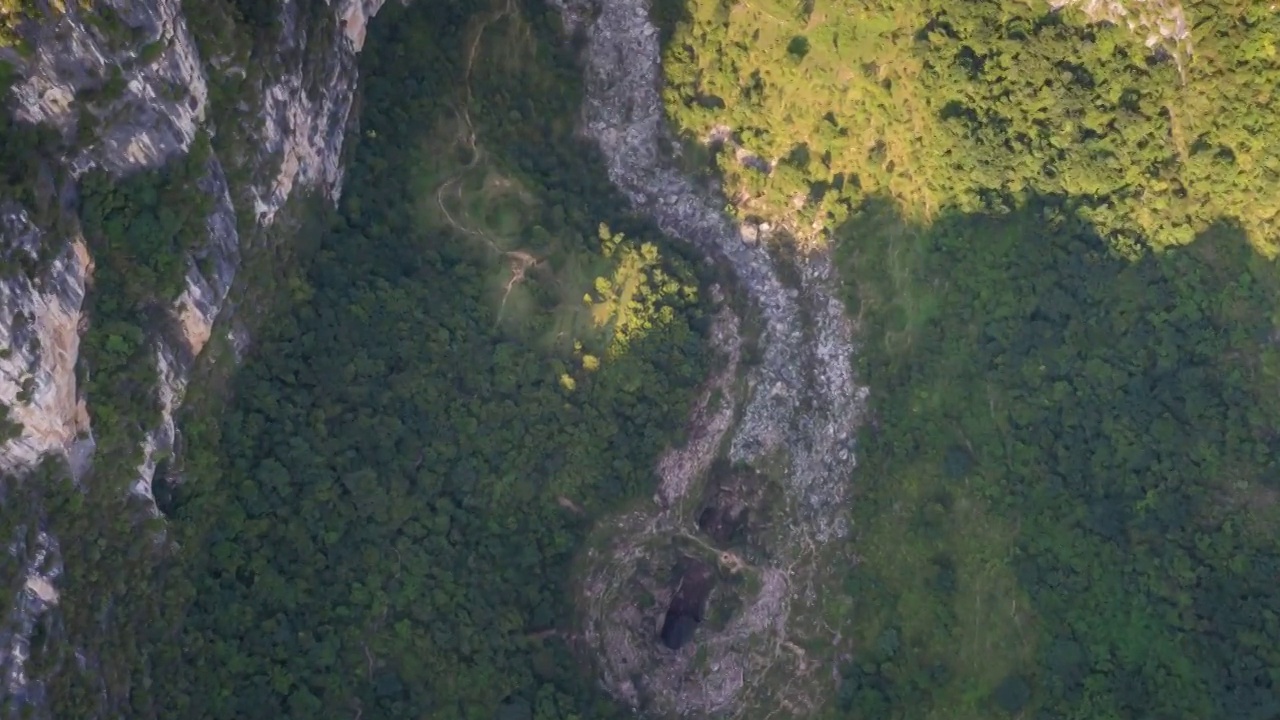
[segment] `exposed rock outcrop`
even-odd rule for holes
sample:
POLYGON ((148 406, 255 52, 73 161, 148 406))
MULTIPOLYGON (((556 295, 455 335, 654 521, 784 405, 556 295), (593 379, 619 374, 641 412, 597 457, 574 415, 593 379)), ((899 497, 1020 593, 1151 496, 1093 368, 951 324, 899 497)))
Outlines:
POLYGON ((54 125, 70 140, 81 131, 78 153, 70 163, 77 172, 96 164, 116 174, 159 165, 189 148, 205 116, 208 91, 199 56, 178 0, 104 1, 112 21, 92 23, 90 12, 77 3, 65 3, 66 9, 52 21, 37 25, 30 43, 36 50, 29 61, 18 57, 17 65, 23 80, 14 87, 18 119, 54 125))
POLYGON ((381 8, 387 0, 339 0, 337 15, 341 23, 342 30, 354 51, 358 52, 363 48, 368 22, 381 8))
POLYGON ((1105 22, 1124 27, 1140 37, 1148 48, 1160 47, 1171 53, 1180 63, 1191 57, 1194 48, 1190 28, 1182 6, 1179 0, 1050 0, 1050 5, 1056 10, 1067 8, 1076 8, 1082 11, 1091 22, 1105 22))
POLYGON ((240 262, 240 240, 236 222, 236 214, 225 175, 219 162, 213 159, 209 164, 207 175, 200 182, 200 188, 214 198, 214 207, 207 220, 207 241, 203 247, 197 249, 189 260, 184 289, 175 302, 175 313, 180 323, 185 343, 183 350, 190 357, 198 356, 212 334, 214 323, 235 279, 240 262))
MULTIPOLYGON (((16 437, 0 445, 0 472, 14 472, 32 467, 46 454, 60 454, 72 461, 73 470, 83 471, 84 450, 92 444, 84 401, 77 394, 75 368, 78 357, 85 285, 91 269, 89 254, 82 240, 76 239, 66 246, 46 269, 32 277, 21 272, 0 281, 0 348, 6 349, 0 356, 0 402, 9 408, 9 420, 22 426, 16 437)), ((37 263, 44 236, 21 207, 11 204, 0 208, 0 248, 9 259, 25 258, 31 265, 37 263)))
MULTIPOLYGON (((689 242, 712 257, 730 265, 764 320, 763 359, 743 418, 734 435, 730 457, 735 462, 751 462, 786 444, 795 464, 795 483, 818 534, 825 539, 842 533, 839 506, 845 482, 833 482, 826 459, 848 454, 859 403, 850 365, 852 328, 832 287, 836 280, 827 256, 818 254, 797 259, 802 276, 799 288, 784 285, 766 246, 743 242, 743 233, 723 214, 721 201, 707 197, 662 154, 667 133, 659 89, 661 85, 657 30, 649 20, 647 3, 641 0, 600 3, 594 22, 584 28, 587 35, 587 95, 583 112, 586 133, 603 149, 610 178, 637 207, 651 216, 666 233, 689 242), (796 412, 802 401, 808 405, 802 417, 796 412)), ((592 14, 591 2, 566 3, 565 17, 571 25, 592 14)))
MULTIPOLYGON (((261 127, 259 138, 265 164, 276 168, 266 181, 253 187, 254 208, 259 224, 271 224, 279 210, 298 187, 315 187, 335 198, 340 191, 341 173, 341 149, 353 98, 356 76, 353 41, 345 28, 337 29, 342 39, 335 45, 343 49, 316 65, 307 64, 305 49, 308 42, 308 29, 302 27, 299 0, 282 0, 280 57, 296 59, 264 87, 261 98, 261 127)), ((362 13, 347 6, 364 7, 362 2, 350 2, 338 9, 362 17, 362 13)), ((362 30, 353 33, 363 41, 362 30)))
POLYGON ((55 585, 63 570, 57 540, 43 530, 21 526, 12 529, 13 534, 4 550, 21 565, 20 584, 7 612, 0 621, 0 693, 15 700, 19 705, 25 703, 40 704, 43 687, 39 681, 32 682, 27 674, 26 661, 30 657, 29 644, 36 620, 43 612, 57 605, 59 598, 55 585))
MULTIPOLYGON (((783 497, 768 530, 770 545, 755 565, 697 535, 696 513, 686 511, 691 492, 705 477, 673 477, 671 460, 659 463, 664 482, 655 508, 622 516, 605 527, 613 542, 606 551, 589 553, 583 586, 584 636, 597 655, 604 685, 618 700, 664 715, 741 714, 770 672, 786 674, 788 692, 770 700, 795 716, 806 709, 802 677, 813 675, 787 638, 807 632, 792 612, 812 613, 824 546, 846 533, 845 505, 853 462, 852 445, 866 390, 853 382, 853 328, 836 293, 836 277, 828 257, 823 252, 783 259, 772 254, 765 243, 753 242, 723 214, 723 199, 707 196, 662 153, 671 145, 660 95, 659 39, 644 0, 557 0, 567 28, 585 35, 586 91, 583 112, 583 131, 602 149, 612 183, 669 235, 687 242, 730 268, 762 321, 761 363, 750 371, 737 423, 729 429, 728 459, 777 477, 783 497), (671 596, 654 572, 669 562, 661 538, 684 538, 731 574, 751 578, 736 594, 737 609, 717 627, 672 652, 654 641, 653 624, 667 626, 661 602, 641 605, 635 598, 671 596), (784 283, 782 265, 798 280, 784 283)), ((705 475, 710 458, 678 465, 705 475)), ((701 403, 695 414, 708 415, 701 403)))
POLYGON ((260 141, 265 156, 276 169, 269 179, 253 188, 254 209, 260 224, 272 224, 276 214, 297 188, 316 188, 336 202, 341 190, 343 142, 353 104, 357 78, 355 55, 363 48, 368 22, 385 4, 386 0, 324 0, 335 4, 336 24, 322 31, 334 35, 323 40, 338 50, 310 63, 304 47, 317 39, 308 37, 310 30, 302 27, 299 0, 281 0, 281 56, 298 58, 263 88, 260 141))
MULTIPOLYGON (((143 455, 132 491, 151 500, 156 465, 173 447, 178 430, 174 422, 195 360, 212 339, 239 269, 243 244, 236 210, 252 213, 260 227, 272 224, 291 197, 310 188, 336 199, 341 187, 343 146, 357 82, 356 53, 364 46, 367 23, 386 0, 284 0, 280 0, 278 40, 259 82, 246 84, 243 98, 230 99, 246 114, 250 157, 212 157, 199 187, 214 197, 207 238, 189 257, 184 289, 171 305, 178 335, 161 333, 154 350, 162 415, 159 424, 137 440, 143 455), (251 180, 233 188, 223 168, 247 167, 251 180)), ((10 104, 17 119, 56 128, 71 150, 61 160, 72 179, 95 167, 117 176, 162 166, 187 153, 201 132, 219 132, 210 123, 209 62, 223 69, 229 58, 201 58, 181 0, 101 0, 95 3, 63 2, 20 29, 31 52, 0 48, 0 57, 17 70, 10 104)), ((80 337, 88 320, 82 310, 87 287, 91 290, 92 258, 76 231, 74 184, 64 186, 61 211, 40 227, 30 209, 0 197, 0 255, 36 270, 0 276, 0 375, 0 402, 8 407, 8 420, 21 426, 16 436, 0 445, 0 472, 21 476, 50 454, 65 458, 77 479, 88 470, 93 454, 92 397, 86 399, 77 384, 80 337)), ((38 702, 38 682, 27 678, 23 669, 27 639, 38 615, 57 602, 56 571, 30 576, 0 637, 0 681, 9 695, 38 702)), ((248 342, 242 326, 227 332, 238 360, 248 342)), ((41 541, 56 549, 56 539, 41 533, 41 541)))
MULTIPOLYGON (((13 90, 17 118, 54 127, 77 149, 67 161, 74 175, 96 166, 118 175, 160 166, 188 151, 205 120, 209 94, 205 70, 178 0, 106 0, 98 16, 74 2, 47 22, 31 25, 30 57, 9 53, 21 78, 13 90)), ((290 197, 300 189, 316 188, 335 199, 340 190, 342 149, 357 80, 355 54, 363 45, 367 22, 386 0, 335 0, 333 23, 304 28, 299 0, 282 0, 280 11, 283 66, 267 76, 250 106, 260 108, 254 145, 261 155, 250 159, 262 181, 248 188, 259 224, 270 224, 290 197), (310 43, 321 43, 332 52, 307 52, 310 43)), ((11 333, 16 319, 39 316, 33 331, 49 338, 42 346, 30 345, 0 363, 0 399, 8 403, 19 394, 33 394, 34 401, 16 406, 10 416, 25 426, 21 437, 0 449, 0 468, 14 470, 32 466, 45 453, 61 448, 88 430, 88 418, 75 384, 79 324, 89 258, 82 242, 55 261, 40 283, 61 293, 40 295, 33 280, 0 279, 0 293, 6 300, 0 320, 0 332, 11 333), (22 390, 27 374, 35 377, 33 393, 22 390)), ((215 197, 207 243, 192 254, 183 293, 175 299, 174 314, 183 332, 183 347, 156 347, 165 416, 159 428, 140 440, 149 456, 136 489, 148 495, 153 454, 167 450, 174 433, 171 411, 179 405, 191 361, 206 345, 239 266, 240 246, 234 197, 219 159, 214 157, 201 187, 215 197)), ((20 208, 12 209, 7 222, 28 224, 32 256, 47 239, 20 208)))
POLYGON ((236 215, 224 173, 217 160, 210 160, 207 174, 200 182, 201 189, 214 197, 214 206, 206 222, 207 242, 189 258, 184 290, 174 302, 173 312, 181 332, 181 341, 173 345, 163 342, 156 344, 155 357, 158 384, 156 389, 161 409, 161 422, 142 439, 143 458, 132 491, 154 503, 152 485, 160 456, 172 450, 177 434, 175 415, 183 400, 191 367, 212 336, 215 323, 235 279, 240 259, 239 235, 236 226, 236 215))

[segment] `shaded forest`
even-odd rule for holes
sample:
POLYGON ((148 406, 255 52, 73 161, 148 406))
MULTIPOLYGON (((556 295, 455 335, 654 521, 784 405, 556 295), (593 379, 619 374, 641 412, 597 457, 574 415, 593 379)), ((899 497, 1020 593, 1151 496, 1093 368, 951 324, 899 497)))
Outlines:
POLYGON ((43 511, 63 545, 62 613, 46 616, 32 641, 31 672, 52 678, 46 694, 56 717, 255 718, 605 718, 618 713, 593 685, 590 668, 573 655, 568 565, 595 515, 651 493, 654 457, 679 437, 693 389, 709 372, 703 337, 706 309, 695 268, 654 229, 628 216, 587 146, 572 136, 580 79, 555 17, 540 10, 505 14, 486 3, 460 1, 388 7, 362 57, 362 116, 339 209, 314 208, 270 321, 228 386, 193 387, 182 417, 182 454, 163 463, 155 488, 163 522, 117 500, 138 453, 112 440, 154 420, 152 342, 160 300, 173 295, 183 269, 177 263, 206 207, 185 196, 205 156, 113 185, 95 174, 84 181, 81 214, 99 269, 89 308, 94 321, 84 344, 98 422, 106 419, 89 497, 49 465, 4 508, 10 524, 43 511))
MULTIPOLYGON (((236 378, 235 399, 218 429, 214 473, 179 485, 163 507, 175 525, 201 529, 190 539, 208 549, 187 570, 194 593, 177 641, 196 662, 155 670, 159 715, 189 717, 385 717, 530 718, 605 717, 612 712, 568 650, 567 564, 593 513, 641 495, 651 486, 652 459, 682 423, 688 395, 704 373, 695 278, 678 257, 660 261, 656 245, 636 246, 636 255, 665 266, 654 282, 674 280, 688 291, 622 299, 592 316, 611 340, 583 333, 568 353, 539 342, 560 318, 556 285, 576 280, 553 270, 582 256, 607 265, 629 241, 599 227, 621 207, 569 131, 577 100, 575 75, 547 17, 485 18, 464 3, 441 3, 390 12, 362 60, 366 79, 360 140, 348 176, 348 191, 306 270, 295 275, 289 304, 236 378), (493 275, 509 269, 487 246, 489 234, 443 203, 432 209, 431 154, 458 152, 465 168, 482 151, 489 170, 524 188, 521 208, 535 219, 512 234, 547 271, 531 266, 521 281, 535 307, 499 321, 509 298, 492 293, 493 275), (464 45, 483 29, 477 63, 485 63, 509 33, 529 33, 521 69, 466 67, 464 45), (474 145, 450 148, 459 101, 477 122, 474 145)), ((592 285, 579 285, 573 295, 579 305, 592 285)))
POLYGON ((1254 253, 1238 225, 1219 222, 1188 247, 1131 260, 1118 256, 1071 199, 1041 198, 1006 217, 948 214, 926 228, 905 222, 888 202, 867 204, 840 243, 844 267, 857 284, 850 308, 864 318, 867 343, 859 367, 874 389, 874 418, 864 432, 862 465, 855 474, 855 547, 864 560, 846 583, 860 647, 844 668, 833 717, 1269 718, 1280 708, 1276 682, 1279 598, 1274 581, 1280 561, 1276 426, 1280 419, 1280 358, 1274 343, 1278 280, 1273 264, 1254 253))
MULTIPOLYGON (((802 243, 836 251, 859 330, 858 376, 873 391, 851 474, 852 564, 821 604, 838 639, 806 656, 832 665, 826 718, 1270 720, 1280 715, 1279 439, 1276 242, 1276 13, 1234 0, 1189 1, 1196 60, 1080 15, 1011 3, 661 0, 654 9, 664 37, 668 107, 688 170, 721 184, 731 211, 744 221, 772 221, 802 243)), ((603 719, 626 716, 597 686, 594 670, 574 642, 570 566, 595 519, 650 495, 655 455, 680 437, 693 389, 709 374, 707 286, 716 273, 626 210, 592 149, 575 136, 582 75, 554 11, 540 3, 439 0, 384 8, 361 58, 360 119, 338 208, 314 206, 273 295, 278 303, 239 372, 191 388, 178 455, 163 462, 155 490, 163 521, 121 497, 139 453, 125 441, 155 419, 151 343, 208 205, 194 188, 208 149, 233 147, 234 131, 200 141, 187 161, 115 184, 93 173, 84 179, 79 213, 98 266, 83 349, 100 448, 91 481, 79 487, 51 462, 31 482, 6 484, 0 523, 35 545, 37 515, 62 542, 61 608, 36 626, 30 663, 56 717, 603 719)), ((4 121, 5 189, 27 194, 56 138, 4 121)), ((201 40, 248 50, 276 20, 275 3, 236 0, 240 16, 201 40)), ((225 77, 212 90, 223 101, 240 87, 225 77)), ((690 641, 672 622, 669 645, 690 641)))

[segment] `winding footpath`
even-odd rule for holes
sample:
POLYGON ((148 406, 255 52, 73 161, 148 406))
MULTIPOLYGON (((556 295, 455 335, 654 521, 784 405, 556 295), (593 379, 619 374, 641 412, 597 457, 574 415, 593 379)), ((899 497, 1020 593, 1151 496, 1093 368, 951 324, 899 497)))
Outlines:
MULTIPOLYGON (((696 664, 684 653, 659 654, 640 645, 654 644, 641 618, 593 617, 606 609, 603 599, 622 589, 645 537, 682 532, 690 520, 669 511, 696 482, 671 470, 671 452, 659 465, 664 482, 654 511, 618 519, 612 564, 588 578, 587 631, 609 636, 597 644, 605 687, 625 703, 656 702, 658 710, 683 715, 741 711, 745 697, 784 655, 804 670, 804 657, 790 641, 793 608, 814 608, 824 574, 817 557, 825 545, 847 534, 847 508, 855 432, 866 396, 852 374, 854 330, 837 292, 837 276, 825 252, 783 261, 772 256, 763 243, 746 242, 740 229, 722 211, 724 200, 702 192, 663 155, 664 140, 669 138, 660 91, 662 80, 658 31, 649 18, 648 0, 553 0, 568 29, 585 37, 586 95, 583 110, 583 132, 602 149, 611 181, 668 235, 692 244, 706 256, 730 267, 762 323, 761 362, 747 374, 747 391, 732 421, 716 421, 715 435, 729 434, 728 460, 760 467, 784 457, 785 508, 770 522, 779 536, 767 565, 756 568, 762 588, 724 632, 700 642, 710 661, 696 664), (637 663, 651 669, 648 693, 633 687, 637 663), (780 262, 789 263, 799 286, 787 285, 778 271, 780 262)), ((712 457, 676 464, 701 476, 712 457)), ((706 398, 691 418, 696 434, 706 398)), ((700 444, 714 454, 719 442, 704 442, 700 444)), ((796 707, 778 708, 790 714, 796 707)))

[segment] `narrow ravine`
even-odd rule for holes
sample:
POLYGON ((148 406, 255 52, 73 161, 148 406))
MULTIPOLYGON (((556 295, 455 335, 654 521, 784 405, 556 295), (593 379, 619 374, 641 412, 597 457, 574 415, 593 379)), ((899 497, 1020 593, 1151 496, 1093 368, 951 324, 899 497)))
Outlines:
MULTIPOLYGON (((663 482, 654 506, 605 523, 610 543, 590 556, 583 581, 584 632, 600 663, 603 683, 620 701, 666 714, 744 713, 764 718, 771 709, 788 715, 803 711, 816 699, 801 680, 816 670, 790 638, 818 635, 821 581, 833 570, 820 561, 828 545, 845 535, 854 437, 865 392, 855 382, 852 371, 854 329, 836 292, 837 279, 828 256, 818 251, 797 259, 779 260, 759 241, 750 242, 722 210, 725 201, 701 190, 662 153, 669 137, 660 92, 662 80, 658 31, 649 19, 648 0, 556 0, 568 31, 584 34, 586 85, 582 131, 602 149, 611 181, 668 235, 690 243, 714 261, 727 265, 750 300, 750 308, 723 308, 721 312, 760 318, 760 362, 748 371, 740 398, 724 391, 732 381, 714 377, 690 421, 696 449, 673 450, 659 464, 663 482), (662 572, 650 546, 697 531, 689 503, 697 503, 709 465, 719 452, 735 467, 747 466, 778 478, 784 497, 767 520, 771 539, 754 564, 745 566, 730 552, 719 553, 722 568, 732 559, 731 574, 749 576, 741 607, 724 627, 706 631, 693 643, 673 652, 655 642, 652 613, 627 602, 637 587, 662 595, 652 580, 662 572), (800 681, 793 692, 766 679, 773 674, 800 681), (706 407, 712 393, 722 398, 714 413, 706 407), (784 262, 793 265, 785 276, 779 269, 784 262), (781 278, 799 277, 797 288, 781 278)), ((738 373, 738 317, 719 320, 717 346, 725 350, 730 373, 738 373)))

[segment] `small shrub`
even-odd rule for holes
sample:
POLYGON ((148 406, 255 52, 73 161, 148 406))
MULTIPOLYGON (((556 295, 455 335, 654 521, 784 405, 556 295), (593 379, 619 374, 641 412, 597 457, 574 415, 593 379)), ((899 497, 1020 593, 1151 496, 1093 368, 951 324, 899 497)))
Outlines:
POLYGON ((1031 698, 1031 689, 1027 681, 1022 676, 1014 674, 1006 677, 996 689, 994 695, 995 702, 1002 710, 1011 715, 1017 714, 1024 708, 1031 698))
POLYGON ((803 60, 810 51, 811 47, 810 43, 805 36, 795 36, 789 42, 787 48, 787 52, 794 60, 799 61, 803 60))

